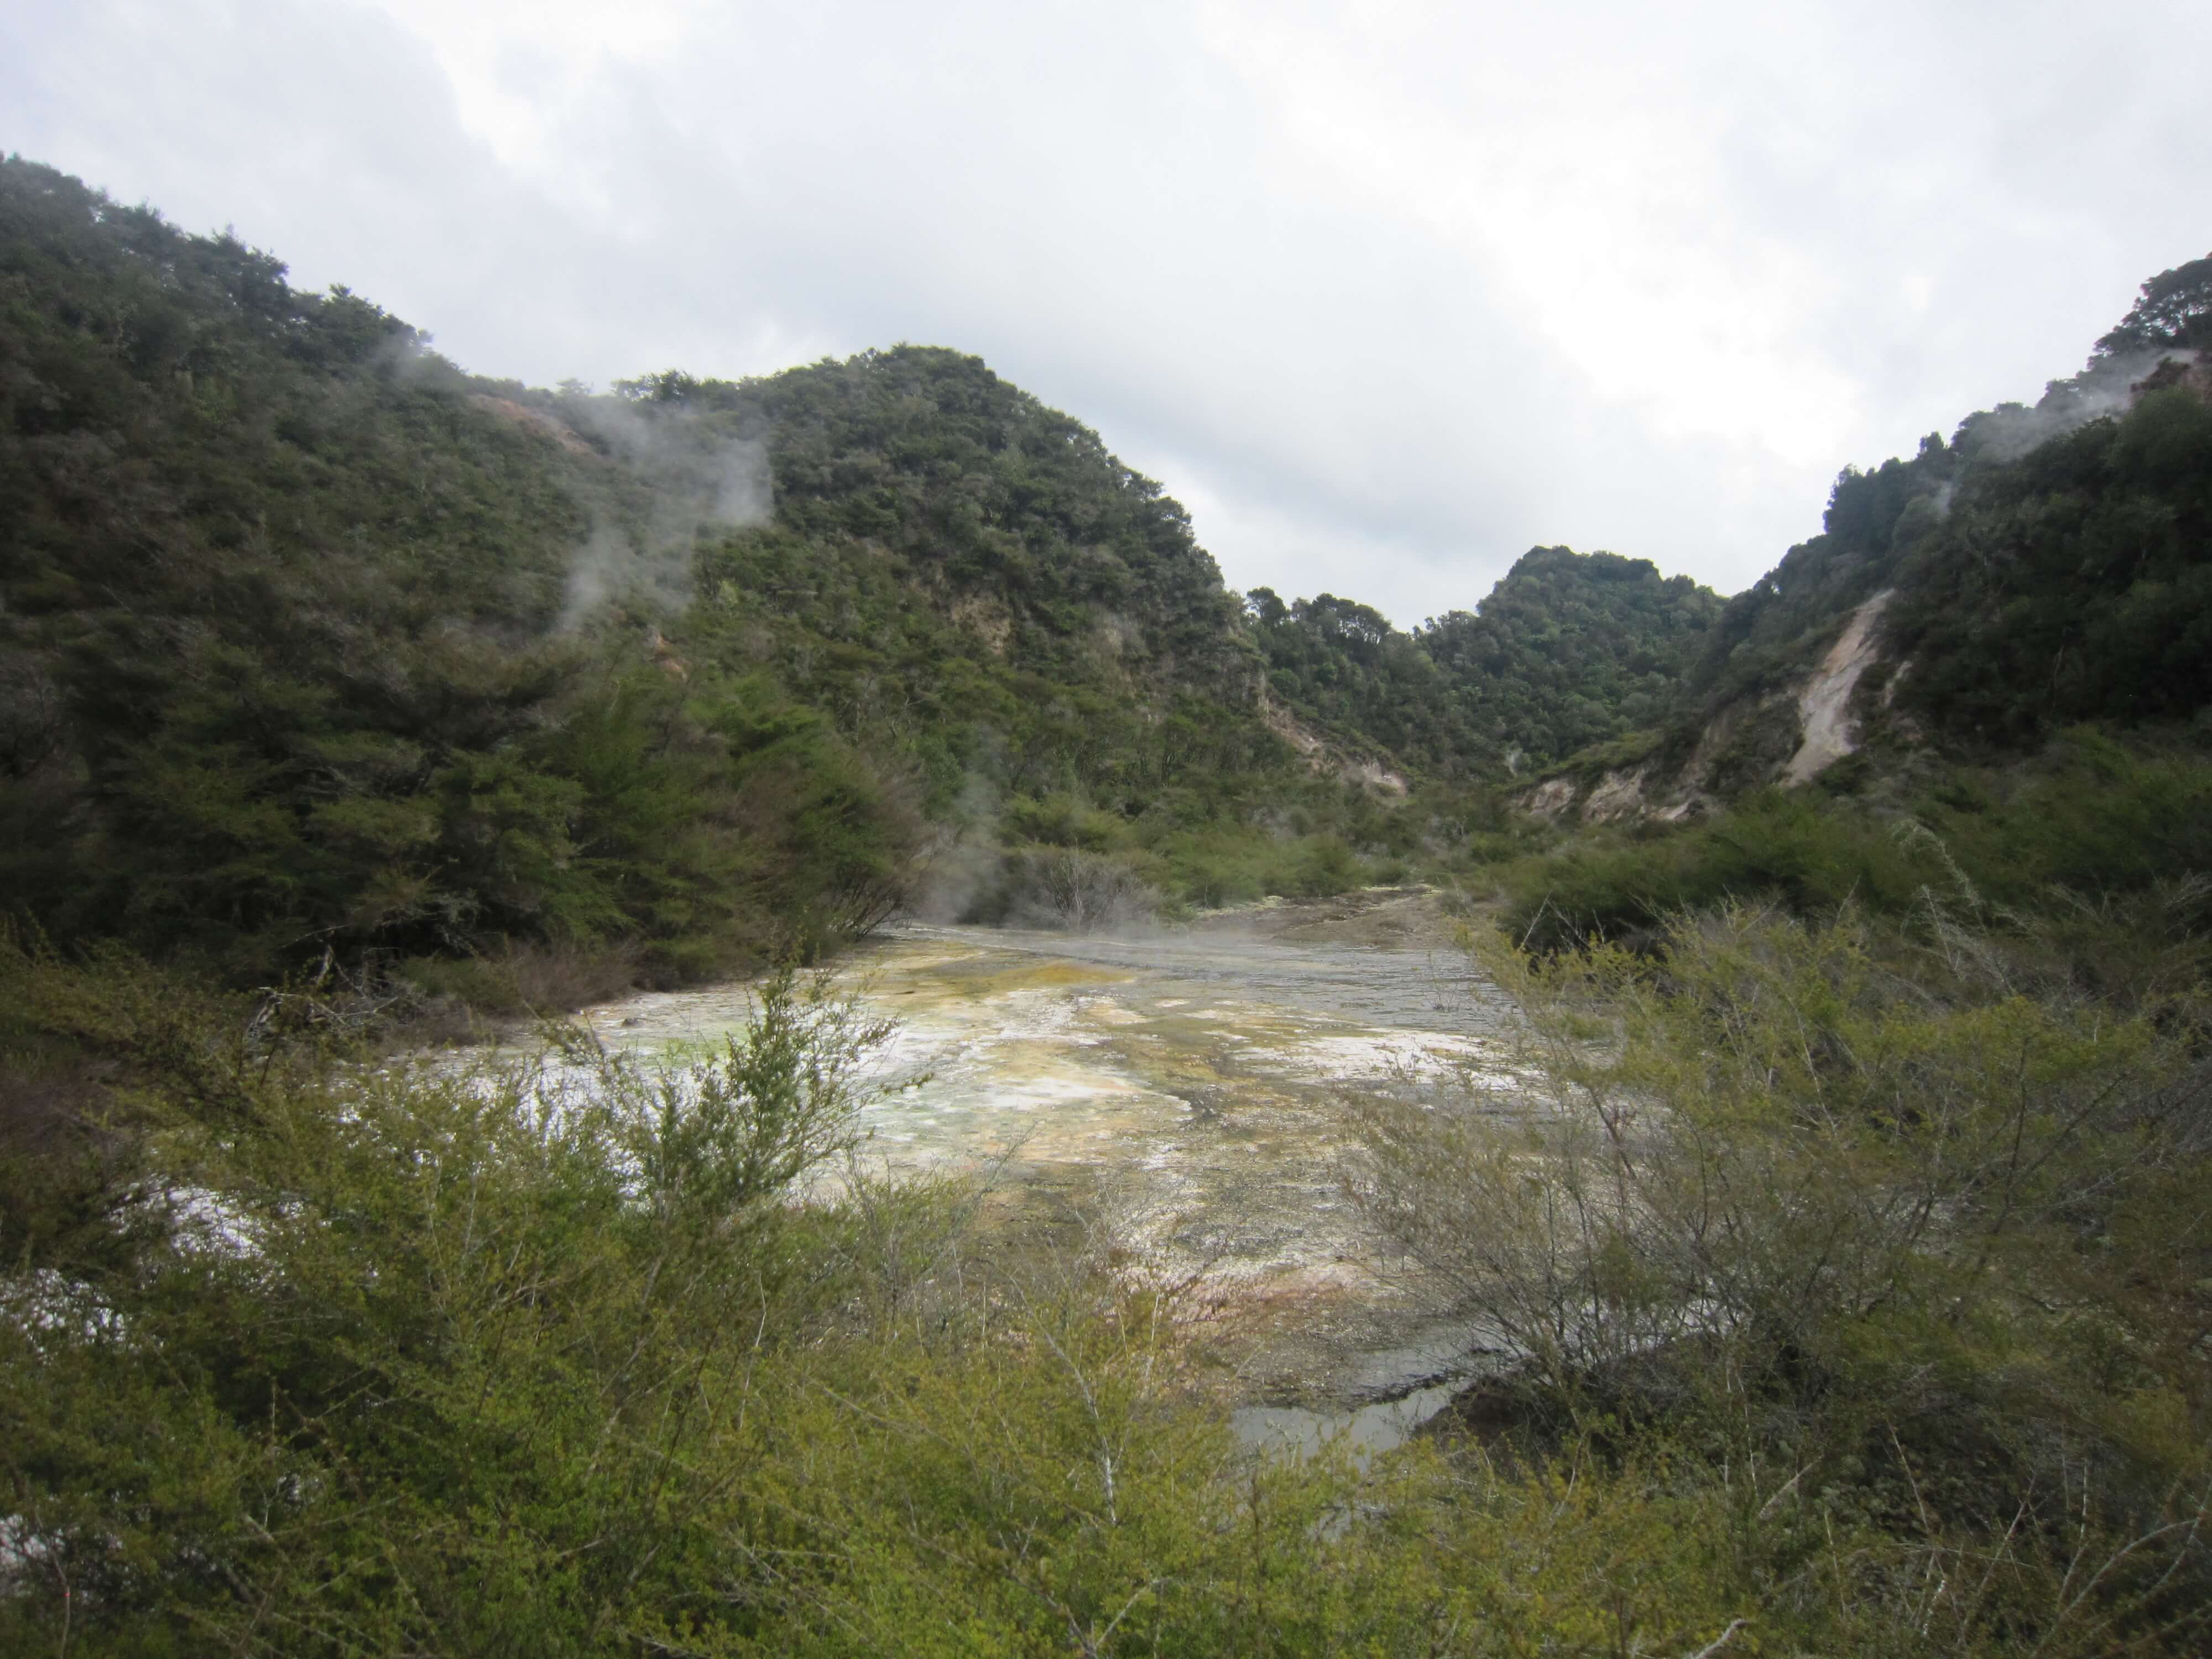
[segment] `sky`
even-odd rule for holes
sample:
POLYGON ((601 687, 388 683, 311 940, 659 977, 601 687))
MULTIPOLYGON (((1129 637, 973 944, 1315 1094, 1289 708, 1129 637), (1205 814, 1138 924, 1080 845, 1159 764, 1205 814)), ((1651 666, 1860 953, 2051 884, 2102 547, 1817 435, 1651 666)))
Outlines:
POLYGON ((2201 0, 1649 3, 1325 3, 1319 0, 12 0, 0 13, 0 143, 198 230, 225 228, 287 260, 299 286, 344 283, 434 335, 439 350, 479 374, 600 385, 666 367, 732 378, 902 341, 957 347, 1085 424, 1183 502, 1231 586, 1362 599, 1403 624, 1474 605, 1530 545, 1611 549, 1735 592, 1817 528, 1831 481, 2074 370, 2148 276, 2212 249, 2212 124, 2203 118, 2212 12, 2201 0))

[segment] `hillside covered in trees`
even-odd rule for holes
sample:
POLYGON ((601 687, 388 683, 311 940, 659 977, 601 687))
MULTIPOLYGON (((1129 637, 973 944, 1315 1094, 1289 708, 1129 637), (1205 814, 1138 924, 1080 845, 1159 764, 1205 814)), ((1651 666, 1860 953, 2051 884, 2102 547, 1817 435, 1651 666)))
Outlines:
POLYGON ((667 979, 847 937, 910 900, 945 829, 1022 848, 1133 860, 1151 893, 1204 901, 1340 884, 1433 837, 1421 814, 1384 816, 1339 769, 1376 761, 1422 781, 1478 781, 1642 720, 1711 598, 1638 562, 1540 550, 1486 603, 1403 635, 1349 601, 1238 604, 1174 501, 1110 456, 1096 434, 955 352, 908 345, 733 384, 662 372, 599 395, 472 379, 366 298, 295 291, 276 258, 225 237, 195 237, 20 158, 0 167, 0 483, 9 531, 0 567, 0 875, 24 917, 59 939, 118 939, 251 978, 323 957, 404 963, 555 952, 667 979))
POLYGON ((0 884, 57 940, 112 936, 159 952, 188 951, 226 974, 267 974, 322 954, 463 955, 506 943, 628 951, 650 972, 696 972, 797 936, 831 936, 897 901, 913 809, 831 725, 758 677, 681 681, 647 651, 649 617, 620 605, 585 608, 577 585, 585 554, 641 572, 716 508, 710 457, 673 447, 626 465, 611 444, 532 424, 436 357, 416 331, 349 293, 297 294, 273 259, 228 239, 183 236, 147 210, 118 208, 47 169, 11 160, 0 173, 0 490, 9 531, 0 575, 0 884))
POLYGON ((2193 360, 2212 319, 2212 257, 2154 277, 2129 315, 2100 339, 2082 373, 2052 385, 2035 406, 2008 404, 1967 416, 1950 440, 1930 434, 1915 456, 1843 472, 1830 496, 1821 535, 1790 550, 1771 573, 1728 604, 1689 670, 1678 715, 1692 722, 1807 672, 1860 604, 1889 591, 1879 626, 1884 665, 1865 684, 1864 713, 1887 707, 1946 740, 2017 750, 2071 722, 2184 720, 2212 702, 2212 414, 2205 369, 2193 360))
POLYGON ((57 939, 112 937, 256 975, 325 953, 426 957, 529 946, 626 952, 650 972, 684 975, 868 926, 905 899, 925 819, 978 774, 1005 789, 1157 787, 1172 765, 1263 769, 1284 757, 1249 708, 1255 659, 1179 508, 1105 455, 1096 437, 952 353, 902 349, 730 388, 665 376, 611 398, 542 393, 462 376, 410 327, 350 293, 298 294, 273 258, 224 238, 192 237, 30 163, 0 172, 0 494, 9 530, 0 573, 0 881, 57 939))
MULTIPOLYGON (((1287 776, 1288 750, 1259 719, 1256 657, 1212 561, 1196 544, 1182 507, 1108 453, 1095 434, 1002 380, 976 359, 939 349, 905 346, 736 384, 665 374, 629 386, 623 412, 647 424, 711 433, 760 453, 775 506, 757 522, 702 533, 692 553, 696 598, 672 633, 688 659, 765 674, 912 779, 933 816, 954 809, 963 793, 1035 798, 1075 791, 1132 819, 1156 811, 1209 813, 1233 793, 1233 781, 1287 776)), ((570 399, 554 406, 566 418, 588 426, 595 411, 570 399)))
POLYGON ((1277 699, 1304 720, 1382 744, 1413 767, 1434 773, 1492 778, 1554 760, 1656 720, 1665 712, 1687 659, 1721 608, 1720 598, 1686 577, 1663 578, 1649 561, 1551 547, 1525 553, 1473 612, 1454 611, 1401 633, 1370 608, 1327 594, 1285 605, 1270 588, 1255 589, 1247 599, 1277 699))
POLYGON ((1502 863, 1493 874, 1522 937, 1558 945, 1601 936, 1644 938, 1685 909, 1759 895, 1816 915, 1852 908, 1900 917, 1942 905, 1954 888, 1969 908, 2001 903, 2020 917, 2145 905, 2161 915, 2142 944, 2154 957, 2212 927, 2203 873, 2212 864, 2212 379, 2199 356, 2212 323, 2212 256, 2159 274, 2072 378, 2052 382, 2035 405, 2002 404, 1923 440, 1916 455, 1838 476, 1818 537, 1793 548, 1762 580, 1727 603, 1692 655, 1659 728, 1583 756, 1518 800, 1581 832, 1554 850, 1502 863), (1824 699, 1831 747, 1800 770, 1814 704, 1824 699))

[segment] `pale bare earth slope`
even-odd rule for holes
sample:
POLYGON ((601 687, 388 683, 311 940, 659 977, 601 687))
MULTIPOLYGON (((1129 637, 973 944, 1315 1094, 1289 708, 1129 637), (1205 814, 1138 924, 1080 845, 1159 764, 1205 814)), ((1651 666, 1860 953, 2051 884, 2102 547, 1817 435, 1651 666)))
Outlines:
POLYGON ((1802 733, 1800 746, 1783 770, 1781 781, 1792 786, 1809 782, 1830 765, 1856 751, 1858 732, 1850 712, 1852 696, 1863 673, 1880 654, 1874 627, 1894 590, 1884 590, 1861 604, 1818 669, 1798 694, 1798 708, 1802 733))

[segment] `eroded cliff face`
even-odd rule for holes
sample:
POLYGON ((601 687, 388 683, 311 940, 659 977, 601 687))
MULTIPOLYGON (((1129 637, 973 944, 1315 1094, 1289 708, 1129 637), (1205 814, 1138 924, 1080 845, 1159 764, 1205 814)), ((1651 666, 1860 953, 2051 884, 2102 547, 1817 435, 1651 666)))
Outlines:
POLYGON ((1547 780, 1515 799, 1519 809, 1548 823, 1597 825, 1650 818, 1674 823, 1702 812, 1710 804, 1710 797, 1694 787, 1683 787, 1680 775, 1673 776, 1657 762, 1647 762, 1631 766, 1607 769, 1591 776, 1562 775, 1547 780))
POLYGON ((1332 772, 1343 782, 1357 786, 1385 800, 1402 799, 1411 788, 1407 776, 1373 755, 1350 750, 1307 726, 1271 696, 1263 680, 1255 690, 1256 705, 1263 725, 1291 748, 1311 775, 1317 776, 1332 772))
MULTIPOLYGON (((1725 707, 1706 722, 1687 757, 1663 752, 1625 766, 1555 775, 1517 796, 1520 809, 1548 822, 1594 825, 1648 819, 1677 822, 1707 810, 1717 799, 1761 784, 1804 785, 1862 746, 1864 708, 1860 690, 1868 671, 1883 659, 1879 620, 1894 592, 1886 589, 1858 605, 1813 672, 1791 686, 1725 707)), ((1884 702, 1905 667, 1900 664, 1889 673, 1882 694, 1884 702)))
POLYGON ((1885 589, 1857 606, 1843 632, 1798 694, 1797 703, 1802 734, 1799 748, 1783 769, 1781 781, 1792 786, 1809 782, 1832 763, 1857 750, 1859 731, 1851 708, 1853 696, 1865 671, 1880 654, 1875 626, 1895 590, 1885 589))

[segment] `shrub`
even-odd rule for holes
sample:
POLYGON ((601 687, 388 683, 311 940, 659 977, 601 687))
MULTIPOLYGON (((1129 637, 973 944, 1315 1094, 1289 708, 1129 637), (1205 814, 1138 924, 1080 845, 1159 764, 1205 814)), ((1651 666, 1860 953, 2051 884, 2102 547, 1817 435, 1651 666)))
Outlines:
POLYGON ((1598 937, 1648 937, 1666 914, 1726 902, 1777 902, 1800 915, 1828 915, 1849 902, 1875 915, 1901 916, 1924 907, 1928 893, 1954 894, 1962 882, 1981 900, 2023 913, 2047 908, 2056 889, 2086 904, 2148 890, 2161 881, 2212 867, 2212 760, 2190 750, 2122 744, 2092 730, 2065 733, 2031 767, 1999 774, 1956 768, 1925 783, 1902 811, 1802 790, 1754 790, 1707 819, 1674 829, 1587 832, 1555 853, 1515 860, 1497 871, 1510 928, 1533 945, 1548 950, 1598 937))
MULTIPOLYGON (((790 1275, 785 1198, 854 1136, 854 1066, 883 1033, 784 975, 764 984, 751 1024, 716 1054, 656 1067, 578 1048, 567 1060, 463 1073, 410 1066, 326 1067, 300 1049, 270 1047, 270 1026, 198 1019, 149 1000, 137 971, 117 963, 95 975, 17 963, 54 1020, 128 1044, 137 1054, 147 1163, 109 1211, 135 1245, 121 1261, 39 1237, 0 1276, 0 1458, 9 1550, 0 1564, 0 1635, 12 1651, 578 1652, 628 1641, 695 1596, 690 1567, 732 1517, 731 1474, 742 1466, 762 1326, 790 1275)), ((695 1622, 726 1635, 747 1620, 727 1607, 695 1622)))
POLYGON ((1148 921, 1159 910, 1160 896, 1126 860, 1068 848, 1043 847, 1016 849, 1002 856, 994 884, 972 908, 967 919, 1081 932, 1127 926, 1148 921))
POLYGON ((2063 968, 2019 969, 2010 942, 1947 915, 1937 954, 1910 952, 1851 911, 1820 927, 1755 908, 1726 908, 1665 918, 1656 960, 1613 945, 1544 959, 1486 944, 1482 963, 1515 1002, 1507 1095, 1479 1090, 1450 1111, 1379 1099, 1358 1107, 1365 1159, 1356 1188, 1366 1209, 1438 1290, 1522 1357, 1522 1404, 1558 1433, 1592 1435, 1618 1448, 1671 1443, 1717 1462, 1796 1469, 1808 1492, 1850 1490, 1860 1511, 1938 1560, 1986 1560, 2003 1594, 1960 1580, 1925 1604, 1964 1643, 2028 1627, 2051 1650, 2094 1652, 2118 1632, 2196 1628, 2212 1591, 2212 1554, 2203 1540, 2212 1395, 2191 1353, 2203 1324, 2172 1294, 2212 1265, 2212 1230, 2179 1195, 2202 1182, 2212 1140, 2212 1079, 2201 1064, 2206 1010, 2194 996, 2130 1012, 2080 994, 2063 968))

